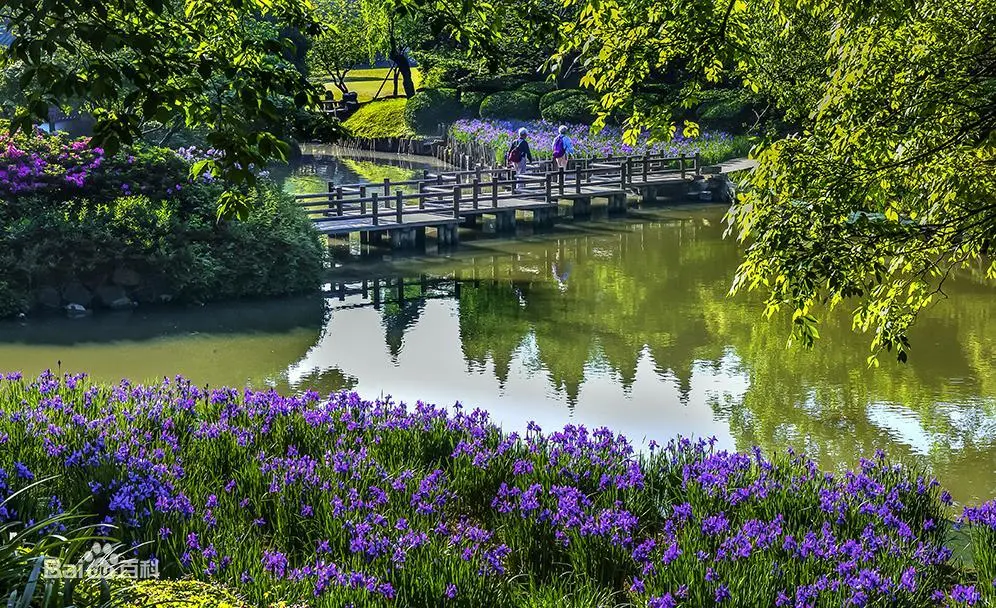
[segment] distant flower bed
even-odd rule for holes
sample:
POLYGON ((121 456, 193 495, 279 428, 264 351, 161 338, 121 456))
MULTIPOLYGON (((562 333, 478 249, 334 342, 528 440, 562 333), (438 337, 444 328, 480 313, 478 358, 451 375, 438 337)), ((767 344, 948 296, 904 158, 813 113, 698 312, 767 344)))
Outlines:
MULTIPOLYGON (((641 136, 635 145, 624 144, 622 129, 615 127, 605 127, 600 133, 592 134, 588 125, 568 125, 568 136, 574 141, 575 156, 587 158, 651 153, 677 157, 683 154, 690 157, 700 153, 704 163, 710 164, 738 156, 745 156, 750 148, 745 137, 734 137, 724 132, 707 132, 696 138, 686 138, 679 136, 669 141, 651 142, 648 135, 641 136)), ((458 142, 479 144, 494 150, 497 159, 503 157, 520 127, 528 128, 530 148, 536 158, 551 158, 553 153, 553 143, 558 133, 559 125, 543 121, 523 122, 479 120, 458 120, 452 125, 450 133, 458 142)))
POLYGON ((153 385, 94 386, 80 376, 59 377, 46 373, 33 382, 9 373, 0 382, 0 499, 52 474, 58 477, 14 498, 0 514, 0 521, 37 518, 81 501, 98 523, 113 524, 124 543, 148 542, 163 574, 225 582, 259 606, 275 602, 339 607, 630 606, 657 608, 684 606, 968 606, 993 597, 992 543, 981 544, 994 525, 992 504, 965 513, 976 540, 978 579, 963 570, 948 548, 950 497, 928 478, 887 462, 883 453, 840 476, 821 472, 813 461, 794 452, 770 461, 760 454, 716 452, 708 442, 679 439, 640 455, 620 434, 576 426, 546 433, 532 423, 525 434, 501 432, 483 412, 363 400, 356 394, 282 396, 272 391, 201 389, 180 378, 153 385))

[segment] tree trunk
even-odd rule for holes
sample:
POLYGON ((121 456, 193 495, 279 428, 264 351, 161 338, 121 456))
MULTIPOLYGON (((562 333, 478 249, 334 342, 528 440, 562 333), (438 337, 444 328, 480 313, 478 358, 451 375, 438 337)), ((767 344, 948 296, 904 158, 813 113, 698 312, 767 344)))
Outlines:
POLYGON ((411 67, 409 59, 405 53, 396 47, 392 47, 389 55, 391 60, 395 63, 398 71, 401 75, 405 94, 409 98, 415 95, 415 88, 413 80, 411 67))
POLYGON ((399 75, 400 73, 398 69, 394 69, 393 90, 393 94, 396 98, 398 95, 399 75))

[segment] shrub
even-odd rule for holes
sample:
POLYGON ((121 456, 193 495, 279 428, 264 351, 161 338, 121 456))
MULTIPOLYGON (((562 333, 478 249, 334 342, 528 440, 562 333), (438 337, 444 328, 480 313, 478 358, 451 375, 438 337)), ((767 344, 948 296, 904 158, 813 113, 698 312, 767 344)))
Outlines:
POLYGON ((483 77, 473 75, 468 78, 463 87, 466 90, 488 93, 495 93, 514 90, 531 81, 532 75, 522 74, 506 74, 501 76, 483 77))
POLYGON ((406 123, 406 106, 411 100, 403 98, 372 102, 363 105, 343 123, 343 127, 348 134, 354 137, 370 139, 377 138, 406 137, 414 134, 406 123))
POLYGON ((116 596, 121 605, 140 607, 144 606, 162 608, 247 608, 247 604, 223 587, 191 580, 157 580, 153 579, 140 581, 119 591, 116 596))
POLYGON ((466 58, 443 56, 421 53, 419 59, 424 71, 422 86, 425 89, 456 88, 468 80, 474 72, 474 67, 466 58))
POLYGON ((463 109, 462 118, 475 118, 479 117, 481 104, 486 97, 486 93, 471 91, 464 91, 460 97, 460 103, 463 109))
POLYGON ((305 141, 327 143, 335 143, 345 134, 345 130, 340 120, 330 113, 309 111, 301 111, 296 113, 295 118, 293 136, 299 141, 305 141))
POLYGON ((703 128, 721 129, 733 132, 742 132, 750 123, 754 117, 752 109, 754 101, 749 93, 745 90, 713 90, 703 92, 700 96, 702 100, 697 111, 697 118, 703 128))
POLYGON ((539 117, 539 97, 534 94, 521 91, 506 91, 489 95, 481 102, 480 113, 481 118, 524 120, 531 120, 539 117))
POLYGON ((586 124, 591 124, 595 117, 592 100, 584 95, 572 95, 551 103, 541 110, 543 120, 555 123, 586 124))
POLYGON ((538 82, 528 82, 521 86, 519 90, 541 96, 549 93, 557 89, 556 84, 548 81, 540 81, 538 82))
POLYGON ((449 124, 456 117, 460 115, 463 109, 458 100, 457 91, 452 89, 428 89, 420 92, 410 99, 405 110, 404 119, 409 130, 418 133, 436 133, 439 124, 449 124))
POLYGON ((558 89, 549 92, 543 95, 540 100, 540 107, 541 111, 553 104, 568 98, 576 96, 580 96, 588 98, 589 94, 585 91, 581 89, 558 89))
MULTIPOLYGON (((87 146, 85 139, 74 142, 58 137, 32 137, 12 140, 0 153, 0 166, 6 166, 7 180, 0 183, 6 190, 0 210, 0 315, 7 316, 29 308, 34 297, 45 287, 45 304, 58 306, 71 298, 59 293, 66 285, 84 283, 89 291, 111 286, 114 273, 128 273, 126 296, 151 303, 162 296, 199 301, 259 295, 280 295, 313 290, 319 285, 325 253, 321 238, 294 200, 264 179, 261 186, 247 194, 252 210, 245 221, 216 222, 217 199, 223 189, 209 180, 190 181, 188 163, 206 152, 137 146, 109 159, 96 151, 80 154, 81 166, 55 165, 44 178, 23 181, 24 165, 35 163, 38 158, 69 156, 87 146)), ((123 299, 120 290, 103 300, 123 299)))

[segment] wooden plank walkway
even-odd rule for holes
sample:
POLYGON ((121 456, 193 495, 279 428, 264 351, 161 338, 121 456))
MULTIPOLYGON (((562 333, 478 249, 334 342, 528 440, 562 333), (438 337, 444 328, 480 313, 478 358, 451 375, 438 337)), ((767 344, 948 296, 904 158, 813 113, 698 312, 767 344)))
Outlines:
POLYGON ((661 154, 574 160, 567 171, 555 166, 551 161, 541 161, 529 166, 533 172, 517 176, 508 168, 483 168, 434 174, 425 171, 421 178, 396 182, 337 185, 330 182, 327 193, 300 195, 296 197, 320 232, 332 236, 360 233, 362 240, 388 235, 395 246, 409 246, 425 236, 425 228, 435 229, 440 243, 454 244, 458 238, 457 226, 462 223, 473 225, 481 215, 495 215, 497 230, 513 228, 517 212, 529 212, 538 224, 551 224, 565 200, 571 204, 574 216, 590 214, 591 199, 607 199, 610 212, 626 211, 628 194, 634 193, 649 201, 671 187, 702 178, 702 174, 719 174, 751 169, 757 162, 746 159, 737 159, 703 169, 699 156, 666 157, 661 154))

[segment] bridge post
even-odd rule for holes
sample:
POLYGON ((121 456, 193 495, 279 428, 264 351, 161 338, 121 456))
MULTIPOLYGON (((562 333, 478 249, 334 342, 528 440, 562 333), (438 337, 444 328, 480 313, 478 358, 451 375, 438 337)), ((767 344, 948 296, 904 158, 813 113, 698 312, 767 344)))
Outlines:
POLYGON ((421 181, 418 184, 418 192, 419 196, 418 201, 418 206, 420 210, 425 208, 425 194, 424 190, 425 186, 425 182, 421 181))
POLYGON ((378 206, 379 208, 378 194, 375 192, 371 194, 372 214, 372 222, 374 226, 379 226, 379 220, 378 215, 379 211, 378 206))
POLYGON ((404 205, 403 198, 403 194, 401 189, 397 189, 395 197, 395 204, 396 220, 399 225, 403 223, 403 209, 404 205))
MULTIPOLYGON (((475 210, 479 208, 480 188, 480 180, 478 176, 473 179, 472 193, 473 199, 473 207, 475 210)), ((479 170, 477 175, 479 176, 479 170)))
POLYGON ((459 219, 460 215, 461 197, 461 187, 458 183, 454 188, 453 193, 453 218, 459 219))
POLYGON ((341 217, 343 214, 343 193, 341 187, 336 187, 336 211, 337 215, 341 217))
POLYGON ((686 156, 683 152, 679 158, 679 167, 682 181, 686 176, 686 167, 685 162, 686 156))
POLYGON ((361 185, 359 189, 360 193, 360 207, 361 215, 366 215, 366 185, 361 185))
POLYGON ((496 174, 492 174, 492 180, 491 197, 492 207, 497 209, 498 205, 499 183, 499 176, 496 174))
POLYGON ((701 161, 701 157, 699 151, 694 156, 694 165, 695 175, 700 175, 702 166, 701 161))
POLYGON ((565 182, 564 169, 560 166, 557 171, 558 193, 562 197, 564 193, 564 184, 565 182))
POLYGON ((642 174, 644 183, 646 183, 648 179, 649 165, 649 154, 644 153, 643 161, 642 174))
POLYGON ((582 170, 580 166, 575 166, 575 193, 580 194, 582 190, 582 170))
POLYGON ((628 180, 630 173, 629 166, 630 168, 629 162, 623 163, 620 167, 620 188, 624 190, 626 189, 628 180))
POLYGON ((545 192, 546 202, 554 202, 552 190, 553 174, 546 174, 544 180, 545 178, 545 192))
POLYGON ((384 178, 384 195, 385 199, 390 196, 390 179, 388 178, 384 178))

